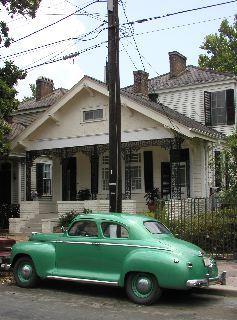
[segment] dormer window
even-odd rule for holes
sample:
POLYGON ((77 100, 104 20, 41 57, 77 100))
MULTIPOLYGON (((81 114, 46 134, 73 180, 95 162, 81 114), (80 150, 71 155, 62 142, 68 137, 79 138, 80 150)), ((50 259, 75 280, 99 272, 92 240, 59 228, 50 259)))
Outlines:
POLYGON ((85 110, 83 110, 83 122, 91 122, 104 120, 104 109, 102 107, 98 107, 98 108, 89 109, 85 110))

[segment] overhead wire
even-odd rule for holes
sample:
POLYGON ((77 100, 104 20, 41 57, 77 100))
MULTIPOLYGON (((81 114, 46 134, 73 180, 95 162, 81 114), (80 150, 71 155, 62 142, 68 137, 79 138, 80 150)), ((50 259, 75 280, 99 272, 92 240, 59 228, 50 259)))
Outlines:
POLYGON ((133 25, 138 23, 139 24, 147 22, 164 18, 169 17, 180 14, 197 11, 211 8, 228 4, 232 3, 237 2, 237 0, 232 0, 230 1, 224 2, 216 4, 195 8, 183 10, 158 16, 150 17, 128 22, 126 22, 120 25, 120 26, 125 25, 133 25))
MULTIPOLYGON (((136 50, 138 53, 143 69, 144 71, 145 69, 145 67, 143 62, 142 57, 137 44, 136 40, 134 36, 134 30, 133 26, 129 25, 130 30, 132 30, 132 36, 136 49, 136 50)), ((128 19, 126 11, 124 2, 123 1, 123 0, 120 1, 121 3, 124 15, 128 23, 128 19)))
MULTIPOLYGON (((39 29, 33 32, 18 39, 13 41, 11 44, 11 45, 17 42, 25 39, 35 34, 52 26, 55 25, 64 20, 67 19, 72 16, 79 11, 80 11, 98 2, 101 2, 98 0, 93 0, 95 1, 91 2, 82 8, 77 10, 74 12, 54 22, 39 29)), ((4 45, 2 46, 0 46, 0 48, 4 47, 4 45)))
MULTIPOLYGON (((212 21, 219 20, 230 17, 234 17, 232 15, 231 16, 219 17, 217 18, 204 20, 196 22, 181 25, 177 25, 172 27, 163 28, 149 31, 140 33, 135 33, 136 36, 140 36, 142 35, 151 33, 164 31, 177 28, 188 27, 191 25, 199 24, 204 23, 210 22, 212 21)), ((100 44, 96 44, 91 47, 88 48, 88 52, 90 50, 93 48, 95 49, 96 48, 101 46, 101 42, 100 44)), ((46 62, 39 65, 35 66, 31 68, 25 69, 26 70, 38 67, 38 66, 42 66, 44 64, 48 64, 48 62, 46 62)), ((122 39, 120 40, 131 37, 131 35, 125 35, 119 38, 122 39)), ((86 52, 87 52, 86 48, 83 52, 80 52, 80 54, 86 52)), ((108 43, 108 41, 103 41, 102 44, 108 43)), ((61 60, 64 60, 62 56, 61 60)), ((58 60, 54 62, 61 61, 59 60, 58 60)))

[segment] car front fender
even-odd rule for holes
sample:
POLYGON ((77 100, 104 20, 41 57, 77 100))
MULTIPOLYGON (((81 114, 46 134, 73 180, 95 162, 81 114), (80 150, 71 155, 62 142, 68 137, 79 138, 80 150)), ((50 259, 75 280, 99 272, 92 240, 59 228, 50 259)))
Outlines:
POLYGON ((32 260, 34 264, 37 274, 40 278, 44 278, 48 275, 52 273, 55 267, 55 248, 53 244, 51 243, 36 242, 32 242, 28 241, 30 242, 20 242, 14 245, 12 249, 11 258, 11 267, 14 267, 14 265, 17 259, 22 256, 29 256, 32 260))

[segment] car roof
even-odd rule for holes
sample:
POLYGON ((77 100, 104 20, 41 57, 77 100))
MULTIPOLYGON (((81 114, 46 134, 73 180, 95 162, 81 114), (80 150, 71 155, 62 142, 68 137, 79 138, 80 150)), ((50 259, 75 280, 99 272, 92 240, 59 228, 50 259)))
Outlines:
POLYGON ((129 223, 142 223, 143 221, 150 220, 155 220, 151 218, 143 215, 141 214, 120 213, 104 213, 100 212, 98 213, 80 214, 76 217, 74 221, 77 220, 84 219, 103 220, 115 220, 115 221, 128 224, 129 223))

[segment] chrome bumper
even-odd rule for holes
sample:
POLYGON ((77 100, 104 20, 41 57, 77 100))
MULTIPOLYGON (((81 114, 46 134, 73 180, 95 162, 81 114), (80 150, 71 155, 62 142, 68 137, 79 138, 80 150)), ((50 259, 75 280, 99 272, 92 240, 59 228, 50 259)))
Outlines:
POLYGON ((0 270, 4 271, 8 271, 11 267, 11 265, 7 263, 2 263, 0 266, 0 270))
POLYGON ((207 273, 206 278, 203 279, 189 280, 186 282, 186 286, 190 288, 197 287, 206 287, 210 285, 211 284, 217 284, 226 285, 226 271, 223 271, 221 274, 216 277, 212 278, 207 273))

